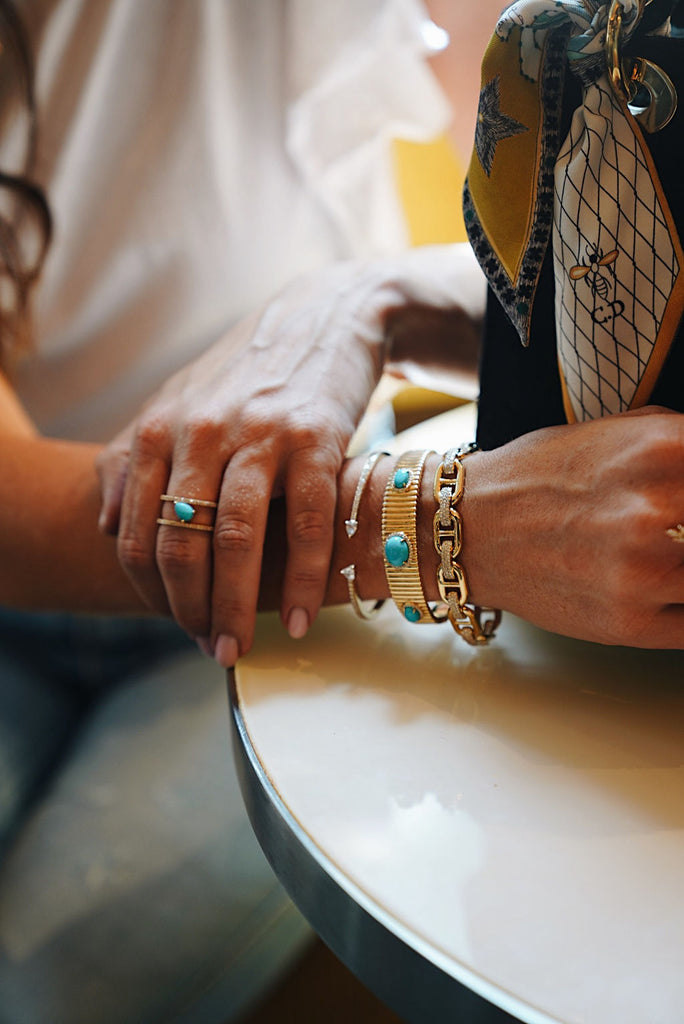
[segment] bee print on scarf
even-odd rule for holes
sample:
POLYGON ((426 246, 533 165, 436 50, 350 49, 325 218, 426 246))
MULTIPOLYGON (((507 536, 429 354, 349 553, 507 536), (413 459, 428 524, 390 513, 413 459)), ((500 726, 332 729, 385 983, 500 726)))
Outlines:
POLYGON ((614 299, 615 283, 615 274, 614 265, 620 253, 616 248, 605 254, 602 249, 595 247, 587 252, 586 261, 572 267, 569 272, 570 278, 576 282, 584 280, 590 289, 593 299, 592 319, 596 324, 605 325, 624 313, 624 302, 614 299))

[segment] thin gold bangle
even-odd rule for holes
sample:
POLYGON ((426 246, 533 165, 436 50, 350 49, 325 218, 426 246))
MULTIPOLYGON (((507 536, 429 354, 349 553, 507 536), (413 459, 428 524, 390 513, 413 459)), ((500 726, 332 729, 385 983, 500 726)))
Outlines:
POLYGON ((391 453, 384 451, 376 451, 369 454, 366 459, 362 468, 356 487, 349 519, 345 520, 345 527, 347 535, 350 539, 356 534, 358 527, 358 514, 362 495, 367 482, 377 461, 383 456, 391 453))
POLYGON ((355 584, 356 578, 356 567, 353 563, 340 570, 341 575, 346 579, 348 590, 349 601, 353 610, 358 617, 364 620, 370 620, 378 612, 385 602, 382 600, 375 601, 370 607, 364 607, 357 593, 355 584))
MULTIPOLYGON (((377 461, 384 455, 389 455, 389 452, 377 451, 369 454, 364 463, 355 490, 349 519, 345 520, 345 527, 347 535, 350 539, 356 534, 358 527, 358 516, 361 499, 367 482, 377 461)), ((342 568, 340 572, 347 582, 349 601, 356 615, 363 620, 369 620, 377 613, 384 604, 384 600, 375 601, 370 607, 364 607, 359 598, 356 588, 356 567, 353 563, 342 568)))
POLYGON ((420 624, 447 621, 448 609, 440 604, 432 608, 425 597, 421 581, 418 554, 417 523, 417 510, 422 474, 429 451, 410 451, 400 456, 389 478, 385 489, 382 512, 382 542, 385 572, 390 593, 400 612, 409 622, 420 624))

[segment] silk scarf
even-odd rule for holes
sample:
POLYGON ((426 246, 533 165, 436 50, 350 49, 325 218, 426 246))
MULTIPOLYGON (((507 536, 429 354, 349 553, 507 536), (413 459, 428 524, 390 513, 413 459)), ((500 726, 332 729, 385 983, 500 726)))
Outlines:
MULTIPOLYGON (((523 345, 529 344, 532 311, 541 268, 549 243, 553 251, 555 292, 555 336, 567 420, 585 420, 646 404, 670 347, 684 309, 684 253, 644 135, 623 99, 616 95, 608 75, 605 45, 610 3, 574 0, 519 0, 504 10, 484 58, 475 145, 464 192, 464 213, 470 241, 494 291, 514 325, 523 345), (564 82, 567 69, 581 80, 583 101, 574 114, 567 137, 561 138, 561 113, 564 82)), ((637 27, 643 6, 636 0, 621 0, 623 43, 627 43, 637 27)), ((657 31, 667 34, 668 21, 657 31)))

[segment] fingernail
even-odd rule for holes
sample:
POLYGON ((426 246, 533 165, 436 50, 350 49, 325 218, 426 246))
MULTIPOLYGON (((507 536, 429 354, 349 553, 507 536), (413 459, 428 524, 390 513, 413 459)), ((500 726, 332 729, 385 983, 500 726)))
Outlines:
POLYGON ((201 637, 195 637, 196 643, 201 653, 211 658, 214 657, 214 651, 209 638, 201 637))
POLYGON ((292 609, 289 615, 287 625, 288 632, 291 638, 296 639, 302 639, 307 633, 309 626, 309 620, 307 612, 302 608, 297 607, 292 609))
POLYGON ((228 668, 233 667, 238 659, 239 650, 237 641, 235 638, 225 635, 220 635, 217 639, 215 647, 214 657, 218 664, 224 668, 228 668))

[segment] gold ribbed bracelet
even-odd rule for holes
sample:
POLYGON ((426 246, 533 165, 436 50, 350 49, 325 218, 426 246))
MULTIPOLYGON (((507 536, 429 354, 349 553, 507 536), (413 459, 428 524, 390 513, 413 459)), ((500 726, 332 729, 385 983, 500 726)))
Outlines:
POLYGON ((382 541, 385 572, 391 596, 401 613, 409 622, 421 624, 446 621, 449 609, 440 605, 432 608, 426 599, 421 582, 418 555, 417 526, 417 510, 422 474, 429 451, 410 451, 400 456, 389 478, 385 489, 382 512, 382 541))
POLYGON ((434 544, 441 562, 438 572, 438 586, 441 598, 448 605, 448 617, 457 633, 470 645, 477 646, 486 644, 492 639, 501 619, 501 610, 484 608, 468 603, 468 589, 463 568, 457 560, 461 552, 463 532, 462 519, 457 506, 463 495, 465 483, 465 472, 462 459, 478 449, 473 443, 447 451, 436 474, 434 488, 434 495, 438 505, 434 518, 434 544))

